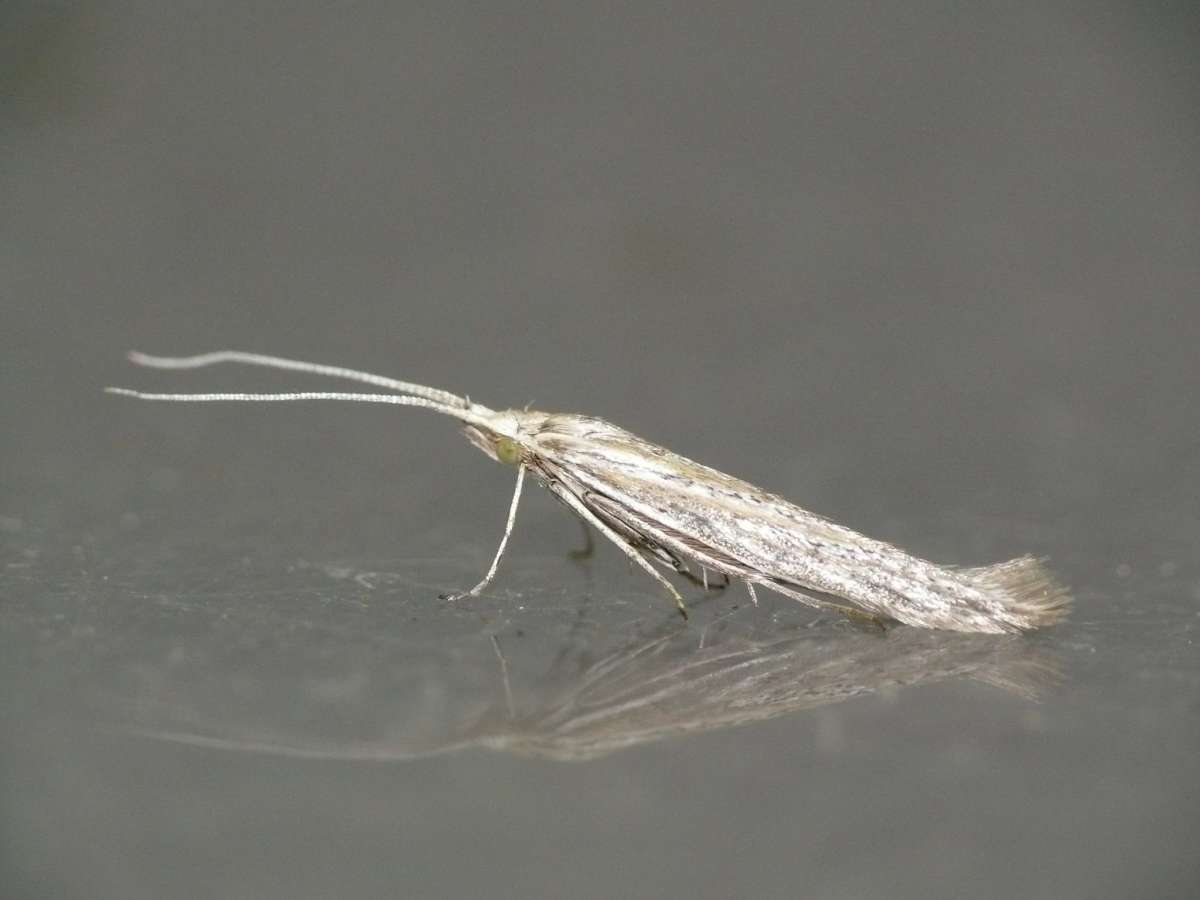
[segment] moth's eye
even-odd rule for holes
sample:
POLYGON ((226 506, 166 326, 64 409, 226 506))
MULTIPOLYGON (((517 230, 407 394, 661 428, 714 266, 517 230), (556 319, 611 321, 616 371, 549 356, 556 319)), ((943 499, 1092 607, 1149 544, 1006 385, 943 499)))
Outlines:
POLYGON ((517 443, 508 437, 501 436, 496 439, 495 448, 496 456, 501 462, 512 465, 519 463, 521 459, 521 448, 517 443))

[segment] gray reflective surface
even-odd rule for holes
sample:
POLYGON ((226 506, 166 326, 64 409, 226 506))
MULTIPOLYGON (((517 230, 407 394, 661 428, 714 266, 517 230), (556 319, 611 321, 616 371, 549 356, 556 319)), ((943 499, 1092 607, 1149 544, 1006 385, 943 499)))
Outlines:
POLYGON ((1200 128, 1194 18, 1115 5, 1041 4, 1016 12, 863 4, 769 13, 667 6, 581 9, 377 5, 317 10, 95 4, 80 9, 6 4, 2 16, 0 322, 0 894, 6 897, 751 896, 1187 897, 1200 885, 1200 709, 1200 425, 1193 396, 1200 376, 1200 128), (568 514, 532 486, 496 584, 482 598, 449 606, 436 594, 475 583, 498 541, 513 474, 481 456, 444 421, 418 411, 337 407, 157 407, 99 394, 105 383, 165 390, 327 388, 338 383, 245 369, 150 373, 122 363, 130 347, 169 354, 232 347, 349 365, 468 393, 484 402, 590 412, 937 561, 976 565, 1028 552, 1046 555, 1077 597, 1069 624, 1021 639, 891 630, 882 635, 767 594, 754 609, 742 589, 688 593, 691 623, 607 545, 582 563, 567 556, 582 538, 568 514))

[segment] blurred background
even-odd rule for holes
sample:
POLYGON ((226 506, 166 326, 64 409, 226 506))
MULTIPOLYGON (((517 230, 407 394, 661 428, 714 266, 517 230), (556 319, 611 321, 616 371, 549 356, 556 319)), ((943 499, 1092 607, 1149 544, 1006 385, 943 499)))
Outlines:
POLYGON ((1199 889, 1200 711, 1200 432, 1194 396, 1200 373, 1200 19, 1188 3, 435 4, 15 3, 0 5, 0 874, 4 897, 653 896, 1184 897, 1199 889), (106 384, 157 390, 339 388, 341 383, 244 368, 154 373, 123 362, 129 348, 170 355, 234 348, 361 368, 466 394, 486 404, 591 413, 936 561, 977 565, 1028 552, 1046 556, 1077 597, 1071 623, 1021 640, 863 633, 774 596, 752 609, 741 589, 688 598, 697 615, 682 627, 659 590, 606 546, 585 564, 568 559, 580 529, 544 492, 530 489, 497 581, 484 597, 448 608, 436 593, 473 584, 491 560, 511 492, 511 473, 481 456, 444 420, 421 412, 346 405, 152 406, 101 394, 106 384))

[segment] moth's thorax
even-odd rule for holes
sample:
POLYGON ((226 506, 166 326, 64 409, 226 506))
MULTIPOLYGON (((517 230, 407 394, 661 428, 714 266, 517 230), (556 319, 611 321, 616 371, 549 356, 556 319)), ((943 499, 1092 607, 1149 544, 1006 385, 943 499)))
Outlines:
POLYGON ((611 423, 598 417, 564 413, 546 414, 539 413, 535 432, 541 437, 564 437, 583 438, 628 435, 626 431, 611 423))
POLYGON ((487 421, 463 425, 463 432, 470 442, 494 460, 512 464, 532 452, 535 437, 542 428, 546 420, 553 417, 545 413, 527 410, 513 410, 491 411, 479 406, 475 412, 487 421))

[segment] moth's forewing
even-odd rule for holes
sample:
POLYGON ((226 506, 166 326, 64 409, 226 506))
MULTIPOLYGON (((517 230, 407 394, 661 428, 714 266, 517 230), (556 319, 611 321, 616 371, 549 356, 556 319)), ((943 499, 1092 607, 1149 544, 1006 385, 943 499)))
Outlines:
POLYGON ((823 588, 817 581, 819 574, 808 571, 822 564, 851 533, 750 484, 673 453, 602 420, 573 416, 552 416, 536 439, 541 464, 549 476, 560 480, 603 520, 618 523, 624 530, 735 577, 771 579, 823 588))
POLYGON ((977 631, 1015 630, 1001 620, 1003 607, 954 570, 919 559, 890 544, 874 540, 807 511, 750 484, 673 453, 598 418, 554 414, 546 418, 534 440, 540 469, 546 478, 556 480, 596 514, 624 534, 637 536, 649 547, 658 546, 717 571, 772 587, 800 601, 817 604, 821 594, 846 600, 870 612, 918 625, 977 631))

